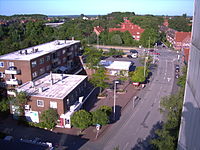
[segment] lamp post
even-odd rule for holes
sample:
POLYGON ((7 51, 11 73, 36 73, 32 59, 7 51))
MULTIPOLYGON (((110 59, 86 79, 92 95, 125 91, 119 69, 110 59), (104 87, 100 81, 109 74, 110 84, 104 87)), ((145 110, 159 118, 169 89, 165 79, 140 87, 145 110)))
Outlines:
POLYGON ((114 115, 114 121, 115 119, 115 112, 116 98, 116 84, 120 82, 117 80, 115 80, 114 83, 114 107, 113 111, 114 115))
POLYGON ((144 68, 144 76, 145 78, 146 66, 146 62, 148 59, 148 57, 145 57, 144 68))

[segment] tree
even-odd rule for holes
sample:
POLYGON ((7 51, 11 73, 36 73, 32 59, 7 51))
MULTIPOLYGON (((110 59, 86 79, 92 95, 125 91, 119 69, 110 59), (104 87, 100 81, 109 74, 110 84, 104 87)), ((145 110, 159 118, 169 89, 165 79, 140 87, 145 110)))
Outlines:
POLYGON ((45 127, 48 129, 53 129, 56 125, 56 123, 58 119, 58 115, 56 110, 52 108, 50 108, 50 109, 43 111, 40 118, 41 118, 42 123, 44 126, 45 127))
POLYGON ((112 108, 110 106, 102 105, 104 106, 100 106, 99 109, 100 110, 104 112, 109 116, 110 116, 112 112, 112 108))
POLYGON ((158 32, 157 32, 153 29, 146 29, 141 35, 140 41, 139 41, 142 46, 147 48, 148 47, 152 47, 155 45, 155 41, 156 43, 159 39, 158 40, 159 37, 158 32))
POLYGON ((103 89, 107 87, 108 87, 108 85, 106 81, 107 79, 108 81, 108 77, 107 77, 105 68, 101 67, 99 68, 98 68, 94 74, 92 76, 91 80, 90 80, 93 85, 95 85, 95 86, 100 88, 100 94, 102 92, 102 88, 103 89))
POLYGON ((132 82, 144 82, 145 81, 147 76, 148 76, 149 71, 150 70, 146 69, 145 78, 144 75, 144 67, 137 67, 135 71, 130 72, 129 75, 131 79, 132 82))
POLYGON ((10 97, 11 104, 18 107, 18 110, 17 110, 20 116, 23 116, 24 112, 24 107, 27 102, 29 98, 25 92, 18 92, 20 93, 16 93, 16 97, 10 97))
POLYGON ((10 107, 9 103, 10 104, 8 99, 5 98, 1 100, 0 103, 0 111, 4 112, 8 110, 9 110, 9 105, 10 107))
POLYGON ((186 16, 178 16, 180 17, 175 17, 169 20, 169 27, 178 31, 189 32, 191 32, 191 27, 187 24, 191 23, 187 20, 186 16))
POLYGON ((99 65, 100 59, 102 55, 102 50, 99 50, 95 48, 89 47, 87 47, 86 49, 85 47, 85 51, 83 55, 87 56, 86 57, 86 64, 89 69, 97 69, 98 65, 99 65))
POLYGON ((108 124, 109 120, 108 115, 107 116, 106 112, 104 112, 98 109, 98 110, 92 112, 92 124, 95 125, 97 124, 104 125, 108 124))
POLYGON ((76 112, 75 112, 72 117, 71 120, 72 126, 74 126, 74 127, 82 129, 82 130, 86 128, 92 124, 92 115, 88 112, 84 110, 80 110, 76 112))
POLYGON ((114 45, 122 45, 122 40, 119 34, 114 34, 111 38, 111 44, 114 45))

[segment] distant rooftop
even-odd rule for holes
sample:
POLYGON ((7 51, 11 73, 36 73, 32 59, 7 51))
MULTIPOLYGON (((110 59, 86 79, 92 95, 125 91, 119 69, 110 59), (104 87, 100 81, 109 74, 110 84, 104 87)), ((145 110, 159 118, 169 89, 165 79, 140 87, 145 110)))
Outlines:
POLYGON ((0 60, 25 60, 30 61, 30 60, 38 57, 49 53, 62 48, 67 47, 73 44, 78 43, 81 41, 69 40, 56 40, 54 41, 53 41, 46 43, 31 47, 20 50, 10 53, 0 56, 0 60))
POLYGON ((26 92, 29 96, 33 96, 49 98, 62 99, 64 98, 75 88, 85 79, 88 77, 84 75, 77 75, 63 74, 47 73, 42 76, 32 81, 27 82, 17 88, 17 92, 22 91, 26 92), (52 81, 53 81, 53 85, 52 82, 52 81), (50 80, 52 79, 54 80, 50 80))

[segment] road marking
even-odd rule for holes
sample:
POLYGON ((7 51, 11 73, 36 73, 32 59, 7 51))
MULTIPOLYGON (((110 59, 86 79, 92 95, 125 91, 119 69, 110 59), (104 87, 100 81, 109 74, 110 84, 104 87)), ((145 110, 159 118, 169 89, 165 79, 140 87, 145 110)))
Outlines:
POLYGON ((129 143, 128 141, 123 149, 123 150, 127 150, 126 149, 129 144, 129 143))
POLYGON ((172 79, 168 77, 168 79, 167 77, 168 82, 172 79))

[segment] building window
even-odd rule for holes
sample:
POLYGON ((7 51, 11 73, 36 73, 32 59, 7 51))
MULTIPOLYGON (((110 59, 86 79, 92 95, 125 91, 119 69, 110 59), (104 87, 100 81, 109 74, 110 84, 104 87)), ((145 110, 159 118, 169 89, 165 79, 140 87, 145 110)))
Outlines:
POLYGON ((61 56, 59 55, 61 54, 59 50, 57 53, 57 56, 61 56))
POLYGON ((49 55, 47 56, 46 57, 46 61, 50 61, 50 55, 49 55))
POLYGON ((137 36, 137 38, 140 38, 140 36, 137 36))
POLYGON ((8 66, 10 67, 14 66, 14 62, 8 62, 8 66))
POLYGON ((36 61, 32 61, 31 64, 33 68, 37 65, 37 62, 36 61))
POLYGON ((33 78, 37 77, 37 72, 38 71, 32 73, 33 78))
POLYGON ((40 74, 43 74, 45 72, 45 68, 40 68, 40 74))
POLYGON ((61 64, 61 60, 59 60, 58 63, 59 66, 61 64))
POLYGON ((51 67, 49 64, 46 68, 47 72, 48 71, 52 68, 51 67))
POLYGON ((41 58, 40 60, 40 64, 43 64, 44 62, 44 58, 41 58))
POLYGON ((50 108, 54 108, 57 109, 57 102, 50 101, 50 108))
POLYGON ((4 76, 3 72, 0 72, 0 78, 3 78, 4 76))
POLYGON ((67 62, 67 58, 65 56, 63 59, 63 63, 66 63, 67 62))
POLYGON ((42 100, 37 100, 37 106, 40 107, 44 107, 44 101, 42 100))
POLYGON ((138 31, 137 34, 140 34, 138 31))
POLYGON ((0 67, 4 67, 4 62, 0 62, 0 67))

